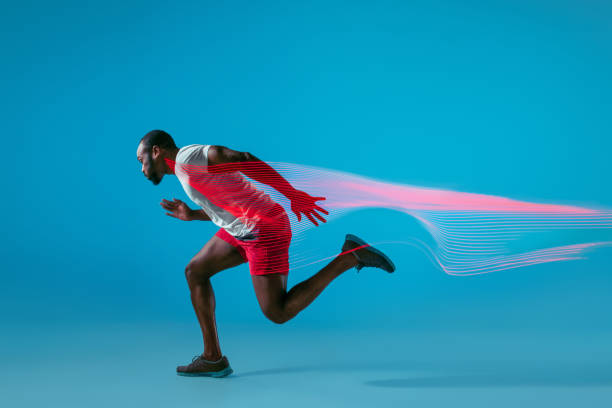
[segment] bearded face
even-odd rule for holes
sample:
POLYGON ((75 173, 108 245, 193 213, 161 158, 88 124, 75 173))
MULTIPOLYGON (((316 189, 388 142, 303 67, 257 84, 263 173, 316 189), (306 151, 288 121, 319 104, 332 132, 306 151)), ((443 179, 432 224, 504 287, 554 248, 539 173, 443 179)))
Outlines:
POLYGON ((154 158, 151 151, 146 151, 140 145, 137 152, 137 158, 142 164, 142 168, 141 170, 145 176, 155 185, 158 185, 161 181, 164 175, 164 163, 163 158, 161 153, 157 153, 157 158, 154 158))

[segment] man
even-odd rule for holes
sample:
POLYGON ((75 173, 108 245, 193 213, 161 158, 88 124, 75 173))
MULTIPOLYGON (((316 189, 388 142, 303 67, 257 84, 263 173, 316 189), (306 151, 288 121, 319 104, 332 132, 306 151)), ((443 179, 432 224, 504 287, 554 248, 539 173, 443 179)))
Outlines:
POLYGON ((227 358, 221 353, 215 319, 215 298, 210 278, 218 272, 248 262, 253 284, 258 302, 265 316, 275 323, 284 323, 295 316, 315 299, 331 281, 350 268, 377 267, 393 273, 395 267, 389 258, 354 235, 347 234, 341 253, 327 265, 310 278, 286 290, 288 271, 288 251, 291 238, 291 228, 287 214, 281 206, 243 177, 244 175, 275 188, 290 200, 292 210, 300 221, 303 214, 318 227, 317 219, 325 223, 323 216, 317 212, 329 213, 315 203, 325 197, 313 197, 294 188, 274 169, 251 154, 232 150, 224 146, 195 144, 178 148, 170 135, 162 130, 152 130, 140 140, 137 150, 137 158, 142 164, 142 172, 155 185, 160 183, 165 174, 175 174, 191 200, 200 205, 201 209, 193 210, 180 200, 162 200, 161 204, 167 215, 186 221, 195 220, 212 221, 221 228, 189 262, 185 269, 193 306, 203 334, 204 351, 201 355, 195 356, 190 364, 176 367, 178 375, 189 375, 222 377, 233 373, 227 358))

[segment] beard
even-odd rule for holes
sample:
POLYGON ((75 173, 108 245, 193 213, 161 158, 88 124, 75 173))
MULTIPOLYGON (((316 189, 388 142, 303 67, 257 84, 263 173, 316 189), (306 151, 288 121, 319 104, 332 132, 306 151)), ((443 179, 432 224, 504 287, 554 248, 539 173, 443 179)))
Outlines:
POLYGON ((148 168, 150 171, 150 176, 146 177, 155 185, 158 185, 161 181, 163 177, 163 174, 158 172, 155 167, 155 163, 150 152, 146 153, 148 164, 148 168))
POLYGON ((158 185, 161 181, 163 176, 161 176, 156 172, 154 172, 148 177, 154 185, 158 185))

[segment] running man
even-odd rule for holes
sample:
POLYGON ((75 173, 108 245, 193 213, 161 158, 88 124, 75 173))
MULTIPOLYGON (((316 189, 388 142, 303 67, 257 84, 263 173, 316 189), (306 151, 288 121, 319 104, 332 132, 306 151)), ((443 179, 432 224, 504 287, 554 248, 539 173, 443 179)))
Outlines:
POLYGON ((184 221, 198 220, 211 221, 221 228, 186 265, 185 273, 191 296, 191 300, 203 335, 204 353, 193 358, 190 364, 176 367, 178 375, 223 377, 232 373, 227 357, 222 354, 218 338, 215 316, 215 299, 210 277, 221 271, 248 262, 253 285, 259 305, 264 315, 273 322, 281 324, 293 318, 316 298, 331 281, 350 268, 377 267, 392 273, 396 268, 388 257, 356 236, 347 233, 341 252, 328 264, 310 278, 286 290, 289 269, 288 252, 291 239, 291 228, 288 216, 281 205, 244 178, 243 174, 257 181, 271 186, 287 197, 298 220, 304 215, 318 227, 317 221, 326 222, 322 215, 329 213, 316 203, 325 197, 314 197, 294 188, 274 169, 250 153, 235 151, 223 146, 193 144, 178 148, 170 135, 162 130, 152 130, 140 140, 137 150, 137 160, 142 163, 142 173, 157 186, 165 174, 175 174, 189 198, 202 208, 194 211, 178 198, 171 201, 163 199, 160 204, 168 215, 184 221))

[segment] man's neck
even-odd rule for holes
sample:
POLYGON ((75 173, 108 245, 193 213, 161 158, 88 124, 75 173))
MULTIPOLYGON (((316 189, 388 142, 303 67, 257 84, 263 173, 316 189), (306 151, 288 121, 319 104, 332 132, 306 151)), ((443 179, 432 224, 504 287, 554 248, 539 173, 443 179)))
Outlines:
POLYGON ((175 174, 175 163, 177 154, 179 150, 179 148, 178 148, 168 152, 168 156, 164 158, 165 161, 167 165, 167 169, 166 174, 175 174))

